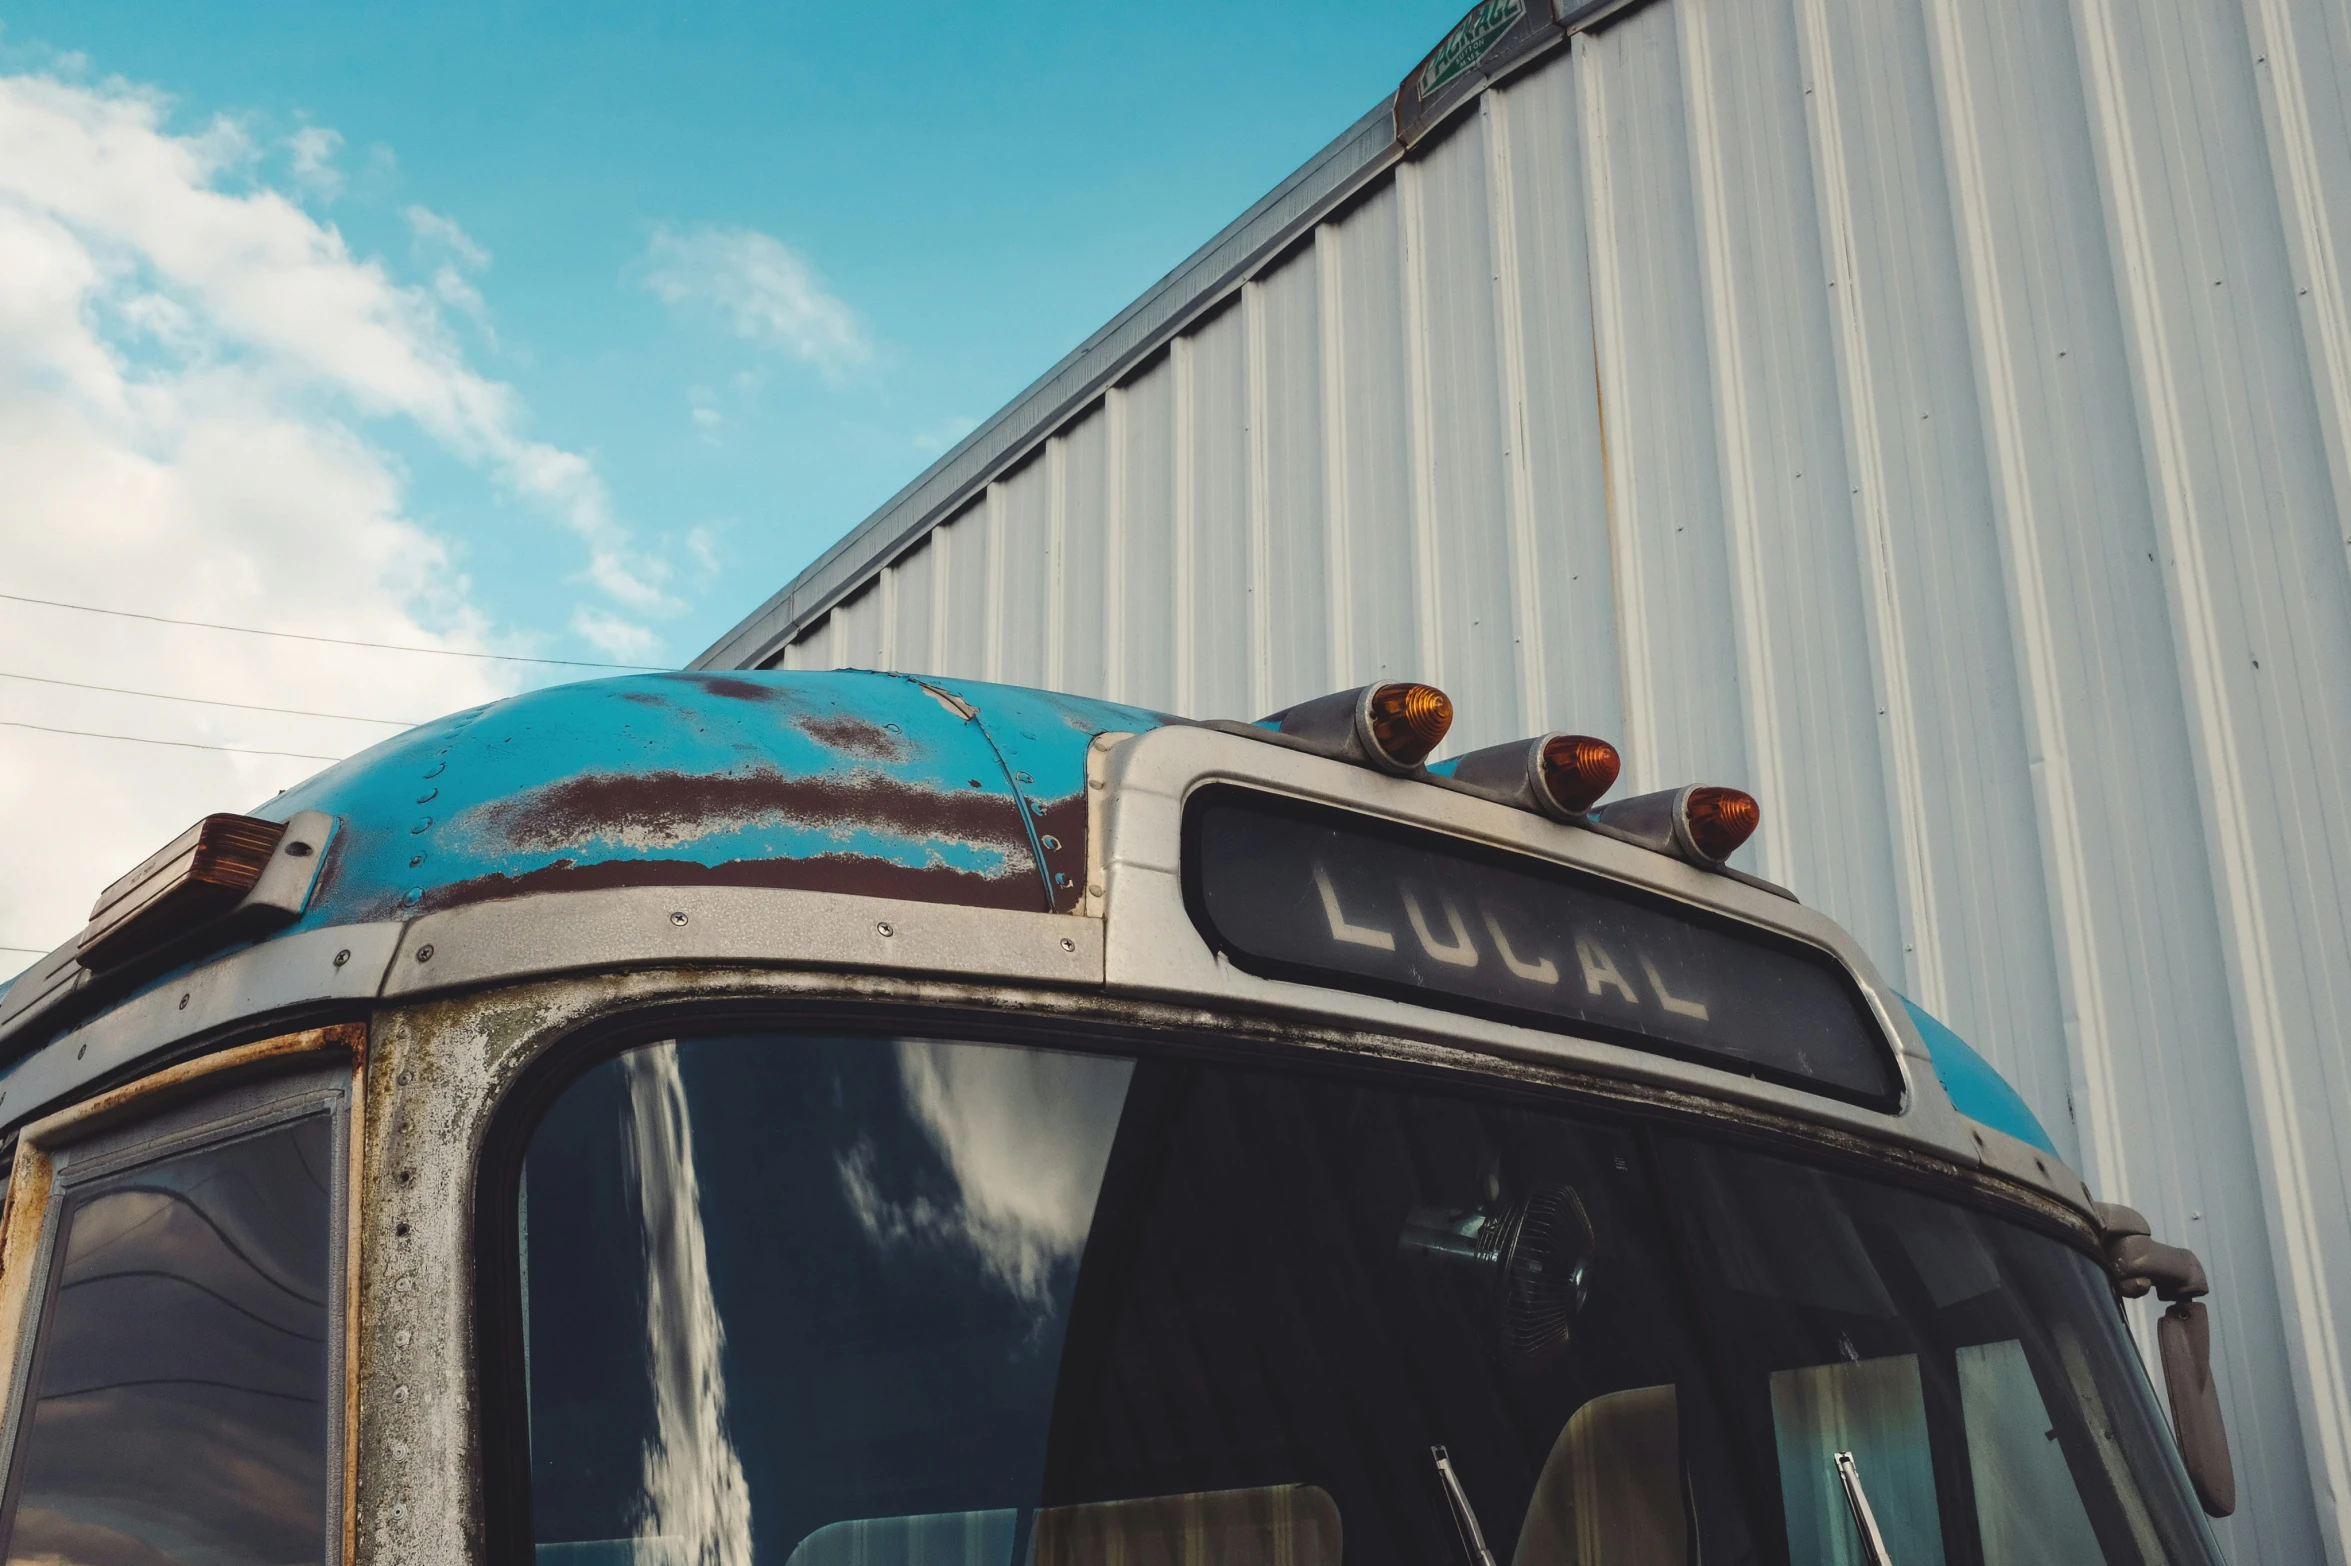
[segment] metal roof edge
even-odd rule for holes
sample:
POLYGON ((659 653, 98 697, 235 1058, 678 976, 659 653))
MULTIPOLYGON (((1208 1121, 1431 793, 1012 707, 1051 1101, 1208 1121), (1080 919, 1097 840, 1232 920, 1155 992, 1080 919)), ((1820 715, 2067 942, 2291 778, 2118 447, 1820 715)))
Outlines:
MULTIPOLYGON (((1397 93, 1392 91, 1352 125, 827 549, 780 590, 685 666, 690 670, 758 668, 862 584, 875 568, 904 552, 975 497, 992 477, 1062 426, 1094 398, 1259 269, 1259 265, 1454 121, 1479 95, 1472 91, 1415 128, 1409 143, 1399 137, 1395 121, 1397 93)), ((1600 30, 1652 0, 1530 0, 1551 10, 1557 34, 1479 75, 1482 87, 1520 75, 1577 33, 1600 30)))
POLYGON ((878 565, 901 552, 962 505, 1005 461, 1049 434, 1202 309, 1218 299, 1270 252, 1280 249, 1389 165, 1402 152, 1395 139, 1392 93, 1350 127, 831 546, 784 587, 687 665, 692 670, 754 667, 771 657, 878 565))

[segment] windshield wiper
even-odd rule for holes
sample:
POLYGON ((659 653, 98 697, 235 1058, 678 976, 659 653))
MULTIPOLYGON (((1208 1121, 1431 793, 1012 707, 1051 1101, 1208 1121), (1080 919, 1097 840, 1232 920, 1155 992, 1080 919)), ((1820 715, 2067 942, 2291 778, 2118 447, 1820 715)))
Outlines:
POLYGON ((1866 1566, 1893 1566, 1861 1482, 1853 1455, 1849 1452, 1837 1452, 1834 1456, 1834 1464, 1861 1544, 1866 1566))
POLYGON ((1452 1515, 1468 1566, 1498 1566, 1486 1543, 1477 1517, 1456 1474, 1445 1447, 1433 1446, 1431 1454, 1452 1515))

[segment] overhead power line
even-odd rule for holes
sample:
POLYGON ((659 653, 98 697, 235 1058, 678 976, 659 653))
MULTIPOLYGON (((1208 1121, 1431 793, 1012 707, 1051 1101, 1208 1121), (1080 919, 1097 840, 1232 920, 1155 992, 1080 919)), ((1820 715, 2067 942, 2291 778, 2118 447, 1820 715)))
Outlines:
POLYGON ((63 735, 237 754, 279 757, 335 762, 346 758, 336 756, 181 741, 87 731, 9 720, 0 720, 0 726, 63 735))
POLYGON ((350 721, 398 727, 414 727, 414 720, 397 720, 246 703, 217 699, 152 692, 0 671, 0 678, 91 691, 170 701, 234 708, 240 710, 350 721))
POLYGON ((7 945, 0 945, 0 951, 4 951, 34 955, 47 955, 46 951, 42 949, 7 945))
POLYGON ((198 621, 11 594, 0 592, 0 600, 97 614, 111 617, 315 643, 404 652, 447 657, 541 665, 607 669, 652 673, 663 667, 596 661, 534 657, 402 644, 394 644, 198 621))

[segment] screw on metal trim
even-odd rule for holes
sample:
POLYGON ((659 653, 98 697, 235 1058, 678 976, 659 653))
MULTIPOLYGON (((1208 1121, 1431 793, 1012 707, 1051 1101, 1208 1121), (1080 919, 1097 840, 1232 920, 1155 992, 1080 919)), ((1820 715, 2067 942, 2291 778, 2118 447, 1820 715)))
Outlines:
POLYGON ((1040 838, 1041 847, 1049 851, 1058 850, 1061 846, 1060 841, 1052 835, 1045 835, 1040 838))
POLYGON ((1066 952, 1074 953, 1076 948, 1076 944, 1072 938, 1063 937, 1060 942, 1062 949, 1066 952))
POLYGON ((191 997, 189 993, 183 993, 178 1002, 178 1008, 184 1010, 188 1007, 191 997))
POLYGON ((1093 883, 1088 886, 1088 895, 1099 898, 1105 894, 1105 887, 1100 883, 1093 883))
POLYGON ((434 947, 429 943, 422 946, 417 950, 416 959, 419 963, 429 962, 434 954, 434 947))
POLYGON ((876 924, 877 933, 884 937, 889 937, 895 934, 892 924, 887 921, 881 921, 876 924))
POLYGON ((338 968, 346 965, 352 956, 348 948, 337 951, 333 961, 334 966, 338 968))
POLYGON ((76 1060, 80 1060, 86 1057, 87 1049, 87 1044, 85 1041, 77 1050, 76 1060))
POLYGON ((675 926, 685 926, 688 922, 688 916, 682 911, 673 911, 670 916, 670 922, 675 926))
POLYGON ((1033 778, 1030 773, 1024 771, 1016 774, 1016 781, 1023 784, 1033 783, 1033 778))
POLYGON ((298 840, 285 844, 283 852, 290 857, 300 858, 307 857, 313 852, 312 845, 305 841, 298 840))

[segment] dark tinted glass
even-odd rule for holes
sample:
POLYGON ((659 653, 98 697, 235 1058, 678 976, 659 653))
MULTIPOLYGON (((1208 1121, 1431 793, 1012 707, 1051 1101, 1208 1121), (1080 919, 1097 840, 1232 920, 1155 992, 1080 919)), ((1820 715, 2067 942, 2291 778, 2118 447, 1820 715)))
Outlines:
POLYGON ((163 1562, 267 1566, 323 1561, 326 1543, 332 1135, 328 1119, 319 1116, 93 1182, 66 1198, 53 1284, 18 1451, 7 1557, 26 1566, 154 1566, 163 1562))
POLYGON ((528 1151, 522 1202, 534 1535, 546 1566, 688 1561, 741 1566, 1011 1566, 1015 1562, 1458 1566, 1455 1528, 1431 1452, 1442 1445, 1503 1561, 1573 1562, 1581 1533, 1615 1534, 1620 1563, 1682 1562, 1701 1533, 1709 1562, 1753 1559, 1747 1523, 1633 1136, 1559 1116, 1300 1075, 930 1041, 715 1037, 642 1048, 590 1071, 550 1110, 528 1151))
POLYGON ((2208 1535, 2104 1275, 2089 1258, 2032 1230, 1914 1192, 1784 1160, 1675 1140, 1664 1147, 1669 1189, 1687 1221, 1702 1298, 1722 1352, 1730 1417, 1748 1449, 1769 1455, 1776 1479, 1764 1498, 1795 1562, 1834 1559, 1852 1535, 1834 1455, 1851 1452, 1892 1559, 1902 1563, 2055 1561, 2135 1566, 2210 1561, 2208 1535))
POLYGON ((1398 993, 1418 1003, 1513 1015, 1538 1026, 1559 1026, 1872 1104, 1891 1105, 1899 1090, 1889 1046, 1851 977, 1823 953, 1559 866, 1483 852, 1455 840, 1230 789, 1204 792, 1187 816, 1187 874, 1194 910, 1207 938, 1251 971, 1333 986, 1398 993))
POLYGON ((1657 1136, 1583 1117, 1334 1076, 935 1041, 789 1037, 705 1038, 638 1049, 587 1072, 554 1106, 527 1151, 522 1208, 533 1524, 541 1566, 1470 1566, 1465 1519, 1506 1566, 1807 1566, 1859 1558, 1834 1459, 1850 1452, 1896 1562, 1986 1566, 2048 1560, 2152 1566, 2214 1559, 2107 1282, 2092 1260, 2039 1232, 1903 1188, 1708 1142, 1657 1136), (1461 1485, 1457 1508, 1440 1481, 1438 1448, 1461 1485))

